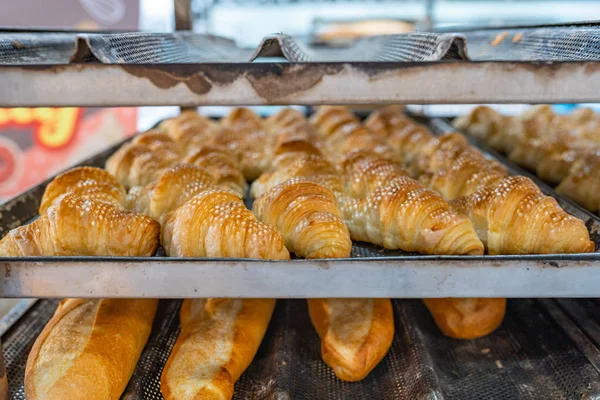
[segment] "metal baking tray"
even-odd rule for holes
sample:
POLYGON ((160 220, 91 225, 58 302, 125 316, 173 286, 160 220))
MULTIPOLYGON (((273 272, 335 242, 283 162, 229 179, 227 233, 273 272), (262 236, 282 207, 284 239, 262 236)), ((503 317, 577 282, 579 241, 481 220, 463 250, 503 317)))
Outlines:
MULTIPOLYGON (((506 316, 501 326, 487 337, 468 341, 451 339, 442 335, 423 304, 417 300, 393 300, 396 332, 390 352, 366 379, 356 384, 339 381, 321 359, 319 338, 310 322, 305 300, 279 300, 264 340, 253 362, 235 386, 234 399, 265 399, 396 400, 465 400, 498 399, 506 400, 541 399, 549 400, 578 399, 592 400, 600 397, 600 311, 600 303, 595 299, 534 300, 530 299, 510 299, 508 303, 506 316)), ((178 300, 162 300, 159 306, 152 333, 122 400, 160 400, 160 375, 179 332, 178 300)), ((56 308, 56 300, 40 300, 14 325, 2 336, 11 400, 24 400, 23 381, 25 362, 33 343, 56 308)))
MULTIPOLYGON (((203 297, 282 298, 356 297, 389 298, 480 297, 600 297, 600 253, 557 255, 487 256, 430 256, 387 250, 371 244, 354 242, 351 258, 341 259, 275 261, 243 259, 169 258, 159 251, 155 257, 54 257, 0 258, 0 297, 26 297, 49 298, 72 297, 114 297, 187 298, 203 297)), ((0 206, 0 235, 35 218, 47 181, 0 206)), ((598 249, 600 245, 600 218, 554 193, 552 189, 539 183, 545 193, 555 196, 566 211, 584 220, 598 249)), ((122 144, 118 144, 81 164, 102 167, 107 159, 122 144)))

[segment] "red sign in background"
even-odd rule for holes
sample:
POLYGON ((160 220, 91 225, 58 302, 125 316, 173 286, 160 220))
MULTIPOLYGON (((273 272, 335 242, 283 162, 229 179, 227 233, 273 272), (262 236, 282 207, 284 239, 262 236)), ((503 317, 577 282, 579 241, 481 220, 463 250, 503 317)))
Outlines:
POLYGON ((44 109, 0 109, 0 201, 4 201, 55 174, 79 162, 120 141, 135 132, 137 117, 136 108, 85 109, 75 108, 64 108, 56 109, 46 108, 44 109))

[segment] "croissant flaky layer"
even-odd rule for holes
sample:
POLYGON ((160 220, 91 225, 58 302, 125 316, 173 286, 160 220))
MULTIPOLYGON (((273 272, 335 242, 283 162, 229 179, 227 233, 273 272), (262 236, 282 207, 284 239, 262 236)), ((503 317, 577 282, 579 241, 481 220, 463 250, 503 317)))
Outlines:
POLYGON ((423 187, 419 182, 406 177, 399 177, 389 184, 378 189, 365 198, 347 201, 342 206, 346 223, 353 239, 378 244, 390 249, 401 249, 405 251, 429 254, 483 254, 484 249, 469 219, 453 210, 448 203, 444 201, 440 195, 423 187))
POLYGON ((583 221, 569 215, 559 206, 554 198, 544 195, 530 179, 520 176, 511 176, 504 179, 497 185, 481 189, 473 194, 456 200, 452 203, 454 208, 471 219, 481 239, 486 244, 489 254, 536 254, 577 253, 594 251, 594 243, 590 240, 589 233, 583 221))
POLYGON ((273 227, 258 221, 252 212, 246 208, 241 199, 232 192, 219 189, 208 189, 197 195, 170 214, 164 223, 162 229, 162 243, 168 255, 172 256, 195 257, 221 257, 275 259, 289 259, 289 253, 284 244, 284 240, 280 233, 273 227))
POLYGON ((127 195, 127 208, 133 211, 145 213, 156 220, 161 221, 167 214, 180 206, 197 194, 210 187, 214 187, 214 179, 207 171, 194 165, 188 164, 179 164, 174 167, 166 171, 154 182, 145 186, 133 187, 127 195))
POLYGON ((46 188, 40 204, 39 213, 43 214, 57 198, 66 193, 73 193, 82 198, 100 200, 118 206, 123 206, 125 202, 125 188, 109 173, 103 169, 91 167, 77 167, 59 175, 50 182, 46 188))
POLYGON ((93 256, 151 256, 157 249, 160 227, 158 223, 146 215, 123 211, 121 208, 105 202, 83 198, 71 193, 64 195, 58 199, 36 220, 30 224, 11 230, 0 242, 0 256, 70 256, 74 255, 93 256))
POLYGON ((350 256, 352 244, 348 230, 342 219, 341 212, 338 207, 334 193, 326 187, 310 181, 292 179, 274 187, 254 202, 253 210, 259 219, 268 224, 275 226, 282 234, 285 240, 286 247, 300 257, 307 258, 341 258, 350 256))

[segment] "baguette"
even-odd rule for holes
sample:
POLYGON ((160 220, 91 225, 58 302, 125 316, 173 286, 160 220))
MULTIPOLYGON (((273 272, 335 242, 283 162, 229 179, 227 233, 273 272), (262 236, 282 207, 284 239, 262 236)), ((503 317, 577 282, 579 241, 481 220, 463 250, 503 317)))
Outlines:
POLYGON ((25 373, 25 393, 28 400, 76 399, 95 400, 119 399, 131 376, 150 333, 158 302, 153 299, 65 299, 60 304, 57 310, 36 341, 28 357, 25 373))
POLYGON ((235 383, 253 360, 267 329, 275 304, 275 299, 185 299, 180 313, 181 333, 169 357, 161 376, 161 392, 166 400, 232 399, 235 383))
POLYGON ((309 299, 308 303, 310 318, 321 340, 321 351, 324 362, 331 367, 338 378, 347 381, 358 381, 366 377, 375 366, 384 358, 392 344, 394 333, 394 323, 392 307, 390 299, 309 299))

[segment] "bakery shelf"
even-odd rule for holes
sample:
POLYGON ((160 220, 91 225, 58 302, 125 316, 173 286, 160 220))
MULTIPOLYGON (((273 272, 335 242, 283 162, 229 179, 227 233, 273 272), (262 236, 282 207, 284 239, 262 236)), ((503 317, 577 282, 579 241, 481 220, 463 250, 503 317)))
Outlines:
POLYGON ((411 103, 416 104, 469 103, 511 103, 599 102, 600 98, 597 89, 600 85, 600 61, 573 62, 496 62, 436 61, 430 62, 281 63, 277 62, 206 64, 78 64, 52 65, 0 65, 0 107, 75 106, 142 106, 175 105, 179 106, 218 105, 300 104, 310 105, 333 104, 411 103))
MULTIPOLYGON (((427 256, 387 250, 377 246, 359 242, 354 244, 351 259, 270 261, 243 259, 202 259, 165 257, 160 250, 154 258, 82 257, 0 258, 0 297, 33 297, 48 298, 71 297, 141 297, 164 298, 231 297, 313 298, 326 297, 420 298, 435 297, 600 297, 600 253, 571 255, 473 256, 427 256)), ((40 200, 47 181, 0 206, 0 235, 35 218, 40 200)), ((555 194, 552 189, 540 184, 545 193, 555 196, 565 210, 585 221, 596 247, 600 250, 600 218, 555 194)), ((81 163, 85 165, 102 166, 121 143, 81 163)), ((521 172, 508 165, 513 173, 521 172)))

